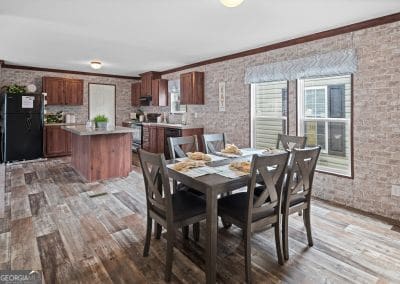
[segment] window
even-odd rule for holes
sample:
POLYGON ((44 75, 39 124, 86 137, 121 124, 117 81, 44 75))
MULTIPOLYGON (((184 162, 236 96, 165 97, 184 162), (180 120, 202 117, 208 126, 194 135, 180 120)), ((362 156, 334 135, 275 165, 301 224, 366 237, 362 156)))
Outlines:
POLYGON ((275 82, 271 82, 252 84, 251 87, 252 127, 252 146, 257 148, 276 147, 277 139, 277 134, 286 134, 287 132, 287 86, 287 81, 279 81, 275 82))
POLYGON ((171 109, 171 113, 185 113, 187 110, 187 106, 185 105, 181 105, 180 102, 180 95, 179 91, 171 91, 170 94, 171 109))
POLYGON ((317 168, 318 170, 342 175, 351 176, 351 95, 351 75, 342 76, 315 78, 298 80, 298 134, 307 136, 307 146, 311 146, 320 145, 322 149, 317 168))

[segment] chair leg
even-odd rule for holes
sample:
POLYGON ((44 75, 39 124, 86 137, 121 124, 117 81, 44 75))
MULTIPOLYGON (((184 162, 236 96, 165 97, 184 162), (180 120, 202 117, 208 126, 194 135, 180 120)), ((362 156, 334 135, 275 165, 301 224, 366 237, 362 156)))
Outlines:
POLYGON ((313 245, 312 233, 311 231, 310 208, 308 208, 304 210, 303 215, 303 220, 306 228, 307 234, 308 244, 311 248, 313 245))
POLYGON ((165 281, 169 282, 171 278, 172 272, 173 253, 174 239, 174 228, 168 228, 167 231, 167 243, 166 260, 165 277, 165 281))
POLYGON ((245 273, 246 281, 247 283, 251 283, 251 233, 250 229, 246 228, 245 236, 244 240, 245 252, 245 273))
POLYGON ((162 230, 162 226, 156 222, 155 221, 154 227, 155 225, 155 233, 154 231, 155 237, 156 239, 160 239, 161 237, 162 230))
POLYGON ((182 228, 182 234, 183 232, 184 239, 189 239, 189 226, 185 226, 183 227, 182 228))
POLYGON ((285 261, 289 259, 288 236, 288 213, 286 213, 283 218, 282 231, 283 248, 283 252, 285 261))
POLYGON ((152 229, 152 219, 149 217, 147 217, 147 224, 146 235, 144 248, 143 255, 144 257, 148 256, 149 252, 149 248, 150 244, 152 229))
POLYGON ((279 221, 274 225, 275 235, 276 250, 278 258, 278 263, 281 265, 285 264, 284 263, 282 250, 281 241, 280 223, 279 221))
POLYGON ((200 223, 198 222, 194 224, 193 225, 193 236, 195 241, 198 242, 200 237, 200 223))

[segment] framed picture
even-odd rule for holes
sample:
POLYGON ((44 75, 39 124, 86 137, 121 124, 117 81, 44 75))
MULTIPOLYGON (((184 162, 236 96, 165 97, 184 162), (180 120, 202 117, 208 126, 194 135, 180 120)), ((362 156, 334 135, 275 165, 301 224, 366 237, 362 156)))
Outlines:
POLYGON ((225 82, 219 82, 219 111, 221 112, 225 111, 226 96, 225 89, 225 82))

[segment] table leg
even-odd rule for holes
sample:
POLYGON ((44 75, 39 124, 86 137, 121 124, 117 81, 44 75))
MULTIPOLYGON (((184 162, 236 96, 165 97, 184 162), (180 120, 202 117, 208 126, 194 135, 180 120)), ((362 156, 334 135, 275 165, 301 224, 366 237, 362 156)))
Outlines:
POLYGON ((217 235, 218 231, 217 229, 218 225, 217 204, 217 196, 214 190, 208 190, 206 199, 207 207, 207 217, 206 224, 207 228, 206 247, 206 283, 210 284, 212 283, 216 283, 216 268, 217 246, 217 235))

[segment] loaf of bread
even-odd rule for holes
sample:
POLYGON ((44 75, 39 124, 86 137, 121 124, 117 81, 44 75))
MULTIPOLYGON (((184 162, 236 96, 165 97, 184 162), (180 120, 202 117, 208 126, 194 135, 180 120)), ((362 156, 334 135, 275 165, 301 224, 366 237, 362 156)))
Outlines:
POLYGON ((236 145, 232 144, 226 144, 225 149, 224 149, 220 152, 227 154, 231 154, 242 155, 242 152, 241 151, 236 145))
POLYGON ((241 171, 243 172, 250 173, 251 166, 251 162, 245 161, 243 162, 232 162, 229 167, 231 168, 229 169, 241 171))
POLYGON ((201 152, 187 152, 186 154, 188 158, 192 160, 205 161, 210 161, 212 160, 210 156, 201 152))
POLYGON ((200 167, 205 166, 205 162, 203 161, 198 161, 188 160, 184 160, 186 161, 179 162, 175 164, 174 164, 172 168, 177 171, 183 172, 187 171, 192 168, 200 167))

